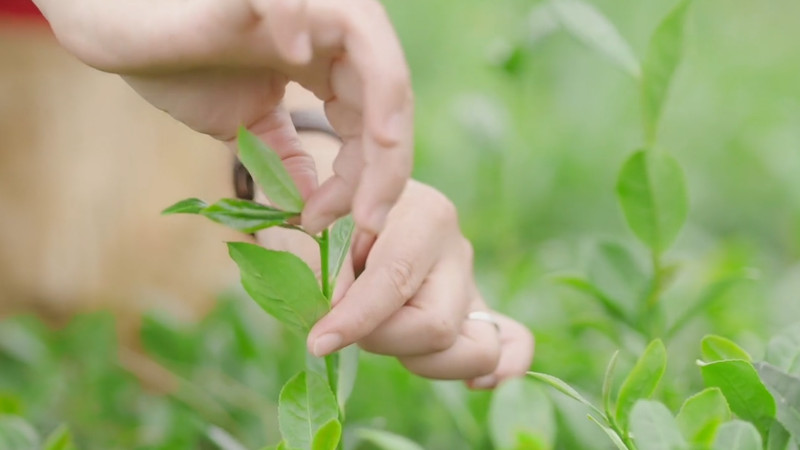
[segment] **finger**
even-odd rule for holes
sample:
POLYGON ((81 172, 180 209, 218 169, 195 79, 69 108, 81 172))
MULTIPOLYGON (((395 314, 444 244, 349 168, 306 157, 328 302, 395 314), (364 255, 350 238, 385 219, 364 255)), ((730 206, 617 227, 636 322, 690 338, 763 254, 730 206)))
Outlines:
POLYGON ((375 244, 369 257, 364 271, 337 305, 313 327, 308 338, 308 349, 317 356, 325 355, 357 341, 369 334, 416 293, 433 265, 442 245, 438 227, 414 228, 416 217, 400 216, 393 224, 393 229, 386 231, 386 237, 375 244))
MULTIPOLYGON (((256 135, 277 153, 304 198, 308 198, 317 186, 317 173, 313 157, 303 150, 301 142, 295 129, 290 116, 283 106, 278 106, 248 126, 249 131, 256 135)), ((235 139, 227 142, 230 147, 237 148, 235 139)))
POLYGON ((415 297, 413 298, 372 333, 359 341, 359 346, 372 353, 395 356, 404 356, 423 355, 447 350, 454 344, 458 336, 472 298, 470 283, 472 275, 472 265, 459 258, 450 258, 435 266, 415 297))
POLYGON ((361 157, 361 147, 359 138, 345 140, 333 163, 333 176, 327 180, 308 198, 301 217, 302 225, 309 234, 317 234, 328 226, 337 218, 347 214, 350 208, 350 203, 356 187, 353 183, 353 172, 358 172, 362 166, 361 157))
MULTIPOLYGON (((461 333, 451 347, 443 351, 421 356, 399 357, 400 362, 409 370, 423 377, 437 379, 470 379, 493 373, 498 364, 500 353, 500 341, 498 333, 493 324, 476 320, 465 320, 462 325, 461 333)), ((484 306, 477 310, 485 310, 484 306)))
POLYGON ((307 10, 307 2, 303 0, 269 0, 267 11, 263 11, 263 15, 267 23, 269 30, 279 54, 290 64, 305 64, 312 58, 312 47, 307 10))
POLYGON ((496 370, 491 374, 469 380, 466 384, 473 389, 492 389, 505 380, 523 375, 529 370, 534 355, 535 341, 531 332, 523 325, 503 315, 493 313, 500 327, 501 333, 501 355, 496 370))

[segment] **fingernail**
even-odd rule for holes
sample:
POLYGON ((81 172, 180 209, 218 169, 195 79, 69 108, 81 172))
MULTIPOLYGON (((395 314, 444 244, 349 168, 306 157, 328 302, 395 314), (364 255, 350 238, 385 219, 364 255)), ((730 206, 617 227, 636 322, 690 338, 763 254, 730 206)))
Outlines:
POLYGON ((382 231, 385 225, 387 217, 391 208, 386 205, 381 205, 376 207, 369 217, 369 221, 366 225, 369 231, 374 234, 378 234, 381 230, 382 231))
POLYGON ((491 389, 495 387, 497 383, 497 378, 494 374, 490 374, 484 376, 473 379, 470 384, 473 389, 491 389))
POLYGON ((341 345, 343 340, 341 335, 334 333, 329 333, 321 336, 316 339, 313 346, 313 354, 317 357, 321 357, 329 354, 338 349, 341 345))

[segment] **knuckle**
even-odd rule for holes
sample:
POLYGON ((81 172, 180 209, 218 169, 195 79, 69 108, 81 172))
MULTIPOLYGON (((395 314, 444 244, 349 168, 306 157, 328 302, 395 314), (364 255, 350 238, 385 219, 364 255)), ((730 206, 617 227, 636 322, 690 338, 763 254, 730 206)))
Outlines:
POLYGON ((458 214, 455 205, 442 193, 432 188, 427 188, 430 192, 426 195, 429 198, 428 203, 432 219, 439 225, 448 227, 453 226, 458 227, 458 214))
POLYGON ((398 257, 385 267, 385 273, 393 293, 402 300, 406 300, 412 297, 415 293, 414 276, 414 272, 413 265, 408 261, 398 257))
POLYGON ((447 318, 437 316, 429 317, 426 325, 428 336, 428 344, 431 351, 438 352, 446 350, 452 347, 458 336, 458 331, 454 322, 447 318))

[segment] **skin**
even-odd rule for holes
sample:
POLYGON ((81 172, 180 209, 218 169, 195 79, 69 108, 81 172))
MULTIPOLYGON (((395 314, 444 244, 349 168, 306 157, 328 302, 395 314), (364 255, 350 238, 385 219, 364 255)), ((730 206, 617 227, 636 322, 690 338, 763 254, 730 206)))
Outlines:
POLYGON ((118 73, 148 102, 195 130, 227 143, 232 150, 237 128, 243 124, 278 152, 308 202, 301 221, 306 229, 316 233, 352 209, 358 227, 373 234, 381 231, 389 210, 399 196, 411 171, 413 131, 413 103, 409 73, 400 44, 381 5, 375 0, 35 0, 62 45, 84 62, 103 71, 118 73), (335 171, 319 188, 314 159, 303 150, 282 103, 288 81, 296 81, 322 100, 329 120, 343 140, 335 171))

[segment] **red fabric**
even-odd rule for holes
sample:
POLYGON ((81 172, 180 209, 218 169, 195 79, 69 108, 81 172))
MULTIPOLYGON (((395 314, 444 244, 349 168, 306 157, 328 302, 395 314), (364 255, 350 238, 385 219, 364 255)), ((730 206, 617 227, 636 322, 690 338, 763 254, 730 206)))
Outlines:
POLYGON ((0 18, 8 17, 12 18, 41 18, 41 15, 37 7, 33 4, 31 0, 0 0, 0 18))

